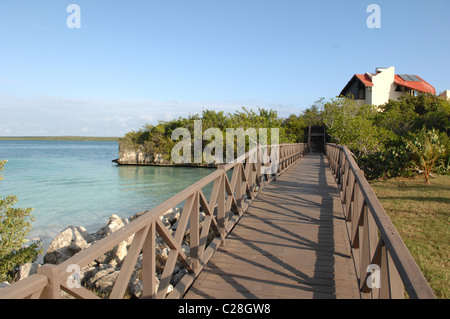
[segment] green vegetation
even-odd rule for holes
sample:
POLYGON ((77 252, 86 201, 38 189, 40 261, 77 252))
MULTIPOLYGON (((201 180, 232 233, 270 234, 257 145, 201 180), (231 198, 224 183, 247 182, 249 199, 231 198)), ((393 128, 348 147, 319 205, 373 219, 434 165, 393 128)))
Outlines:
MULTIPOLYGON (((222 111, 207 110, 203 111, 202 116, 197 114, 189 116, 188 118, 180 118, 170 121, 161 121, 155 126, 147 124, 139 130, 127 133, 124 137, 119 140, 122 149, 140 150, 145 153, 152 153, 154 152, 162 154, 166 159, 170 159, 172 147, 178 142, 172 139, 172 132, 178 128, 184 128, 188 129, 192 137, 194 137, 194 120, 202 120, 202 131, 204 132, 209 128, 218 128, 222 133, 223 141, 226 141, 226 132, 227 128, 242 128, 246 130, 249 128, 267 128, 267 143, 271 142, 270 128, 279 128, 279 143, 291 143, 303 141, 306 124, 301 117, 293 116, 286 120, 278 117, 276 111, 261 109, 257 112, 243 108, 242 111, 237 111, 234 113, 225 113, 222 111)), ((203 139, 202 150, 213 140, 203 139)))
MULTIPOLYGON (((12 208, 17 201, 17 196, 11 195, 4 198, 0 197, 0 282, 12 279, 16 267, 23 263, 32 262, 36 260, 38 255, 41 253, 40 242, 27 242, 26 237, 32 227, 31 223, 34 219, 31 213, 32 209, 12 208)), ((7 161, 0 161, 0 173, 3 169, 7 161)), ((4 178, 0 175, 0 181, 4 178)))
POLYGON ((384 147, 362 158, 358 162, 369 178, 409 176, 414 176, 423 170, 423 166, 417 160, 417 151, 407 145, 418 142, 424 143, 424 136, 438 135, 435 142, 441 145, 439 153, 435 160, 434 173, 444 174, 449 172, 448 162, 450 157, 450 141, 448 137, 450 120, 450 103, 443 99, 429 94, 416 96, 408 96, 397 101, 390 101, 383 106, 374 119, 374 124, 386 133, 381 141, 384 147))
POLYGON ((412 178, 395 178, 387 180, 372 181, 371 185, 390 218, 434 292, 438 298, 446 299, 450 298, 450 210, 450 175, 442 175, 434 177, 430 186, 425 185, 420 177, 412 178))
POLYGON ((378 113, 375 107, 367 105, 358 106, 353 99, 341 98, 336 98, 322 105, 323 122, 326 126, 333 142, 338 144, 345 145, 356 154, 360 156, 366 155, 379 149, 383 140, 384 131, 375 125, 374 120, 378 113))
MULTIPOLYGON (((177 128, 187 128, 194 137, 194 120, 202 120, 203 131, 209 128, 219 128, 224 135, 227 128, 267 128, 270 134, 270 128, 279 128, 279 143, 305 142, 305 134, 308 125, 325 125, 329 135, 328 140, 335 143, 347 145, 368 179, 413 176, 425 171, 426 176, 433 173, 444 174, 449 173, 450 163, 450 142, 448 129, 450 122, 450 103, 444 99, 428 94, 415 96, 406 96, 397 101, 391 101, 377 108, 369 105, 359 105, 352 99, 341 97, 327 101, 322 99, 300 114, 293 114, 285 118, 279 118, 276 111, 259 108, 257 112, 245 108, 232 114, 210 110, 204 110, 201 116, 197 114, 165 122, 161 121, 155 126, 148 124, 139 130, 128 133, 119 140, 122 149, 140 150, 145 153, 161 153, 166 159, 170 159, 170 151, 177 142, 171 139, 172 132, 177 128), (432 138, 431 149, 425 150, 424 136, 432 138)), ((203 140, 203 149, 212 141, 203 140)), ((270 135, 267 140, 270 144, 270 135)))
POLYGON ((430 176, 431 172, 434 168, 436 161, 444 155, 446 151, 446 146, 443 142, 445 137, 444 135, 441 139, 438 133, 435 129, 431 130, 426 130, 424 126, 424 128, 416 134, 412 134, 412 138, 406 141, 407 143, 407 148, 411 150, 413 159, 417 166, 422 170, 426 185, 430 185, 430 176))
POLYGON ((375 107, 366 105, 358 106, 353 99, 338 98, 325 103, 321 100, 322 121, 327 127, 332 142, 347 145, 355 156, 358 164, 368 179, 414 176, 421 172, 428 170, 426 174, 433 172, 440 174, 449 173, 450 143, 448 128, 450 123, 450 102, 435 96, 428 94, 424 95, 403 97, 398 101, 390 101, 376 109, 375 107), (427 145, 426 138, 433 142, 427 145), (425 149, 426 145, 432 148, 425 149))
POLYGON ((120 137, 97 137, 75 136, 32 136, 26 137, 28 136, 25 136, 21 137, 0 137, 0 140, 35 140, 62 141, 118 141, 120 137))

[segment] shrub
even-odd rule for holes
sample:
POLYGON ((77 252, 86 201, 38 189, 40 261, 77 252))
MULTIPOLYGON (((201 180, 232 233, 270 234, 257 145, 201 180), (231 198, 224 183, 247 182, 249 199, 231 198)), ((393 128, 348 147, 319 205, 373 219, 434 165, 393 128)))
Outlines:
MULTIPOLYGON (((31 214, 32 209, 28 208, 24 209, 11 207, 17 202, 17 197, 13 195, 9 195, 4 198, 0 197, 0 282, 9 280, 13 277, 15 268, 23 263, 31 262, 35 261, 42 250, 39 241, 28 243, 26 237, 32 227, 31 222, 35 219, 31 214)), ((0 173, 3 169, 6 161, 0 161, 0 173)), ((0 176, 0 180, 2 180, 3 176, 0 176)))
POLYGON ((410 152, 404 144, 399 144, 395 145, 392 145, 382 150, 358 157, 357 160, 358 165, 364 172, 367 179, 372 180, 380 178, 409 177, 413 174, 412 169, 410 156, 410 152))
POLYGON ((426 184, 430 185, 430 175, 433 170, 438 159, 442 158, 447 152, 445 143, 442 139, 439 132, 434 129, 428 130, 423 126, 422 130, 416 133, 410 133, 406 141, 407 148, 411 150, 412 154, 412 159, 419 169, 423 174, 426 184))

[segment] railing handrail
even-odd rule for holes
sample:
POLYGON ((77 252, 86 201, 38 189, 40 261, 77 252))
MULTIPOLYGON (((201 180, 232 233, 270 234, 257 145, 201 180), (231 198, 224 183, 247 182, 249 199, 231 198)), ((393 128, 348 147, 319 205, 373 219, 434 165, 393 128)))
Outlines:
POLYGON ((0 288, 0 299, 29 299, 39 298, 43 289, 48 285, 48 280, 46 276, 37 274, 34 274, 9 286, 4 288, 0 288))
MULTIPOLYGON (((350 238, 353 248, 360 248, 361 240, 369 241, 369 236, 374 236, 374 229, 369 230, 369 226, 370 222, 366 222, 367 218, 363 216, 364 206, 368 208, 379 232, 379 236, 381 239, 377 244, 377 248, 373 249, 373 242, 370 252, 361 250, 359 256, 366 263, 368 256, 371 261, 381 261, 381 246, 385 246, 388 254, 392 259, 394 265, 404 287, 410 298, 414 298, 435 299, 436 297, 416 263, 384 209, 347 147, 333 144, 327 142, 327 156, 338 183, 341 188, 342 199, 345 209, 347 222, 354 224, 349 231, 350 238), (360 192, 364 198, 355 198, 360 192), (352 176, 345 170, 351 170, 352 176), (363 232, 367 238, 361 238, 363 232), (354 178, 353 187, 351 178, 354 178), (357 191, 353 188, 358 185, 357 191), (365 222, 367 225, 360 225, 365 222), (361 226, 365 227, 360 231, 361 226)), ((364 267, 361 267, 359 276, 360 286, 363 290, 368 275, 363 272, 364 267)), ((386 294, 390 296, 394 295, 393 290, 397 289, 396 297, 401 297, 399 287, 389 287, 390 293, 386 294)), ((393 269, 389 269, 390 273, 385 273, 394 285, 399 283, 394 283, 393 279, 395 276, 393 269)), ((365 248, 371 246, 366 244, 365 248)))
POLYGON ((261 163, 258 155, 255 164, 248 160, 259 147, 270 150, 279 148, 278 169, 272 178, 276 177, 307 153, 307 147, 305 143, 262 146, 258 146, 231 163, 219 166, 217 170, 203 178, 126 225, 100 240, 58 265, 45 264, 38 268, 38 273, 5 288, 0 289, 0 298, 21 298, 32 297, 54 299, 59 298, 61 289, 78 298, 99 298, 96 294, 82 287, 73 288, 65 282, 72 273, 67 272, 68 265, 76 265, 81 269, 132 236, 134 236, 109 298, 123 298, 127 286, 141 250, 144 255, 143 267, 144 297, 156 298, 177 298, 181 297, 234 225, 246 210, 251 202, 262 190, 265 178, 268 183, 272 177, 261 171, 261 163), (171 250, 162 274, 159 289, 155 289, 156 249, 156 231, 171 250), (170 234, 160 219, 166 212, 185 201, 179 220, 179 225, 174 236, 170 234), (180 260, 188 272, 174 288, 178 288, 166 296, 166 290, 169 286, 176 260, 180 260), (190 257, 183 251, 181 247, 187 226, 190 230, 190 257), (199 231, 199 208, 205 211, 207 224, 199 231), (202 189, 213 182, 213 188, 209 202, 204 195, 202 189), (215 237, 208 246, 207 239, 210 231, 214 231, 215 237), (226 173, 233 169, 231 182, 226 173), (231 211, 233 207, 237 213, 231 211))

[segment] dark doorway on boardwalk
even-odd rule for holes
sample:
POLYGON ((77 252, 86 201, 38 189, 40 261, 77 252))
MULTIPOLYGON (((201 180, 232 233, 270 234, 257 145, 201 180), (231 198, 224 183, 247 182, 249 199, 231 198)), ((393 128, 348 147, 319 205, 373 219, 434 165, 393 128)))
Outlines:
POLYGON ((308 145, 310 152, 315 153, 324 153, 324 151, 326 140, 326 130, 325 126, 321 125, 310 125, 307 129, 307 131, 305 135, 306 137, 306 141, 305 141, 308 145))

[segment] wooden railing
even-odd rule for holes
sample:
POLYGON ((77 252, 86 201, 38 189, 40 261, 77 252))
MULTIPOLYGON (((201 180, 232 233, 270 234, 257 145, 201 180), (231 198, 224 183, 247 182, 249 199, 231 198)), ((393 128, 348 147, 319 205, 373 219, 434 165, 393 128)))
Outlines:
POLYGON ((38 273, 5 288, 0 289, 0 298, 36 298, 59 299, 62 290, 76 298, 100 298, 97 294, 82 286, 72 285, 68 278, 73 274, 67 269, 81 269, 132 236, 132 241, 110 294, 102 297, 117 298, 124 298, 132 274, 139 256, 142 253, 142 263, 143 298, 181 298, 216 250, 256 196, 261 192, 266 183, 273 179, 306 154, 307 150, 306 144, 285 144, 266 147, 266 157, 270 155, 273 166, 261 163, 259 146, 231 163, 219 166, 217 170, 136 219, 128 224, 58 265, 45 264, 38 268, 38 273), (156 238, 161 237, 170 250, 161 275, 158 290, 156 283, 156 238), (170 209, 183 204, 183 208, 175 234, 165 226, 160 217, 170 209), (188 271, 170 293, 167 293, 177 260, 188 271), (203 190, 213 187, 208 201, 203 190), (189 252, 182 249, 182 243, 189 243, 189 252), (200 224, 200 214, 202 210, 205 218, 200 224))
POLYGON ((326 154, 332 170, 340 189, 341 198, 348 229, 356 271, 362 296, 366 298, 405 298, 405 291, 410 298, 436 299, 436 297, 427 282, 372 189, 346 146, 340 146, 332 144, 326 144, 326 154))

